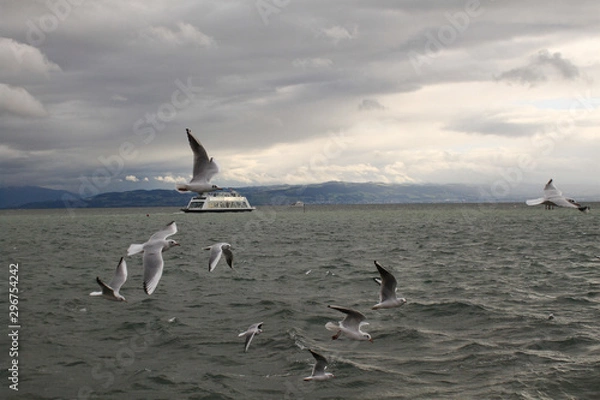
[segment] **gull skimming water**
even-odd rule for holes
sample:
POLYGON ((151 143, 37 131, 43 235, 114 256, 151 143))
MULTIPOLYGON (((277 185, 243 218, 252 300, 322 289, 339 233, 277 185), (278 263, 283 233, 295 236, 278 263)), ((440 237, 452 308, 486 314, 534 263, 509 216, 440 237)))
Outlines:
POLYGON ((95 279, 102 289, 102 291, 90 293, 90 296, 101 296, 109 300, 118 301, 122 301, 126 302, 126 298, 119 293, 120 289, 125 282, 127 278, 127 266, 124 258, 122 256, 116 268, 115 274, 109 284, 107 284, 98 277, 95 279))
POLYGON ((553 183, 553 179, 550 179, 544 188, 544 196, 536 199, 526 200, 526 205, 532 206, 544 204, 546 209, 551 209, 555 206, 559 207, 572 208, 578 209, 580 211, 585 212, 589 212, 589 206, 582 206, 574 200, 563 196, 561 191, 556 188, 553 183))
POLYGON ((244 351, 247 352, 251 342, 255 335, 257 335, 263 332, 262 329, 263 322, 259 322, 261 323, 252 324, 246 331, 239 334, 238 336, 240 337, 245 336, 245 340, 244 351))
POLYGON ((335 377, 334 374, 324 371, 327 367, 328 363, 326 358, 320 354, 313 351, 313 350, 309 349, 310 353, 312 354, 316 361, 315 365, 313 367, 312 371, 311 376, 304 378, 304 381, 313 381, 311 380, 319 381, 326 380, 335 377))

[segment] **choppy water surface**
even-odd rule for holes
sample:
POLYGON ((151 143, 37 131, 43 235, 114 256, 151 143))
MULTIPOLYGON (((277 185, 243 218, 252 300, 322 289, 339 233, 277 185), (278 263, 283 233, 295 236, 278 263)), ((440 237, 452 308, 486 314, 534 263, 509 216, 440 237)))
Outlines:
MULTIPOLYGON (((185 215, 174 209, 83 210, 70 215, 62 211, 13 211, 0 214, 4 264, 19 263, 20 315, 20 382, 18 395, 8 390, 7 371, 3 367, 1 392, 12 398, 43 399, 352 399, 600 399, 600 229, 597 207, 588 214, 562 209, 550 211, 513 205, 459 205, 322 206, 261 208, 254 213, 218 215, 185 215), (148 297, 142 290, 141 255, 128 257, 129 278, 121 290, 129 303, 117 303, 87 296, 96 289, 95 276, 109 281, 120 258, 131 243, 140 243, 173 219, 180 230, 173 238, 182 244, 164 253, 165 272, 155 293, 148 297), (332 339, 324 323, 341 320, 341 313, 327 308, 328 303, 355 308, 366 314, 374 343, 332 339), (379 300, 374 259, 396 274, 400 294, 409 300, 403 308, 377 311, 369 309, 379 300), (222 261, 214 272, 208 273, 208 253, 202 248, 217 241, 228 241, 234 246, 235 272, 222 261), (324 382, 303 382, 314 362, 306 347, 325 354, 336 379, 324 382), (243 353, 243 339, 236 336, 251 324, 263 321, 264 332, 255 338, 247 353, 243 353)), ((1 343, 7 354, 9 345, 3 333, 1 343)))

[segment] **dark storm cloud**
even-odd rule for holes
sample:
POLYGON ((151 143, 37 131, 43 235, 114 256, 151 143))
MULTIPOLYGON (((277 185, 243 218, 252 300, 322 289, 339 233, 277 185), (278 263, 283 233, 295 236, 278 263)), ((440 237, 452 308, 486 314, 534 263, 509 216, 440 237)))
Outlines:
MULTIPOLYGON (((254 1, 109 1, 103 2, 59 0, 52 2, 14 0, 2 5, 0 40, 0 60, 5 67, 0 72, 0 128, 3 162, 18 182, 20 174, 40 183, 78 185, 72 177, 104 167, 100 160, 117 155, 123 143, 132 143, 138 152, 125 163, 121 174, 189 175, 188 149, 183 129, 190 126, 213 153, 253 154, 276 144, 298 144, 352 128, 357 121, 380 113, 351 113, 358 110, 395 110, 384 96, 414 92, 439 84, 489 81, 500 65, 516 65, 538 49, 555 47, 522 38, 537 38, 561 32, 574 38, 598 34, 596 2, 559 2, 549 8, 543 1, 519 2, 479 1, 476 14, 472 12, 474 0, 445 2, 433 1, 308 1, 268 2, 271 6, 267 12, 254 1), (409 56, 411 51, 423 57, 421 73, 417 74, 409 56), (53 158, 61 168, 52 169, 53 158)), ((563 51, 539 56, 530 64, 501 73, 500 79, 535 82, 548 67, 565 79, 575 79, 581 72, 563 51)), ((452 126, 465 131, 526 133, 528 127, 511 126, 510 121, 497 120, 474 128, 465 123, 452 126)))

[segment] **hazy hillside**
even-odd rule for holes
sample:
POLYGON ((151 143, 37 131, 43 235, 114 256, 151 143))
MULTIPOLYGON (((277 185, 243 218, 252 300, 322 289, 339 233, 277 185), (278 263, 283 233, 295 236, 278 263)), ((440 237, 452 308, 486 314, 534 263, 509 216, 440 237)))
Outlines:
POLYGON ((441 202, 474 202, 482 200, 477 187, 466 185, 409 185, 370 183, 327 182, 322 184, 304 185, 288 185, 264 187, 246 187, 238 190, 248 198, 251 204, 259 205, 270 204, 290 204, 296 201, 302 201, 307 204, 363 204, 386 203, 418 203, 441 202))
POLYGON ((68 195, 75 196, 68 191, 60 190, 56 190, 34 186, 21 186, 19 187, 0 187, 0 208, 13 208, 31 202, 49 202, 61 199, 63 196, 68 195))
POLYGON ((39 202, 32 202, 20 205, 18 208, 26 209, 49 208, 116 208, 139 207, 181 207, 185 206, 193 195, 190 193, 186 194, 182 194, 175 190, 158 190, 140 190, 121 192, 109 192, 99 194, 90 198, 80 199, 73 196, 69 196, 63 197, 59 200, 39 202))
MULTIPOLYGON (((235 189, 246 197, 253 206, 268 205, 285 205, 300 201, 309 204, 358 204, 403 203, 476 202, 489 200, 482 196, 482 189, 476 186, 466 185, 408 185, 369 183, 326 182, 321 184, 305 185, 287 185, 246 187, 235 189)), ((61 191, 53 191, 48 189, 26 187, 28 188, 4 188, 6 208, 61 208, 154 207, 165 206, 182 207, 186 205, 193 194, 182 194, 174 190, 140 190, 103 193, 87 199, 79 199, 72 193, 61 191), (45 192, 47 197, 42 196, 45 192)), ((502 201, 510 201, 516 199, 505 199, 502 201)))

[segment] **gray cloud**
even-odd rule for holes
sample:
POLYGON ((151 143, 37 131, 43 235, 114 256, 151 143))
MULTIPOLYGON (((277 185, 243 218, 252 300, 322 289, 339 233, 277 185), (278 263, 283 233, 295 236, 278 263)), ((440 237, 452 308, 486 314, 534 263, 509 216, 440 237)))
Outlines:
POLYGON ((378 100, 372 99, 363 99, 360 104, 359 103, 358 109, 362 111, 375 110, 384 110, 385 108, 384 106, 380 104, 378 100))
POLYGON ((24 88, 11 86, 0 83, 0 115, 6 113, 26 117, 43 117, 47 115, 47 113, 43 105, 26 90, 24 88))
MULTIPOLYGON (((127 142, 135 146, 136 156, 125 160, 117 180, 150 188, 154 176, 189 176, 191 160, 184 129, 190 126, 215 157, 250 160, 240 168, 253 168, 263 162, 255 155, 286 148, 306 148, 296 169, 309 166, 312 157, 322 151, 322 140, 333 132, 364 132, 366 142, 374 124, 396 121, 392 131, 403 131, 409 122, 426 120, 429 124, 419 135, 439 129, 508 136, 527 136, 539 128, 515 123, 500 116, 488 121, 455 120, 453 110, 463 97, 474 96, 468 84, 487 82, 500 65, 515 65, 540 48, 563 48, 554 38, 568 36, 570 44, 599 34, 596 1, 580 1, 576 7, 566 2, 550 7, 540 0, 525 3, 481 1, 482 12, 468 20, 468 26, 460 31, 451 24, 465 11, 466 1, 333 1, 273 2, 282 5, 269 15, 266 25, 254 1, 238 0, 225 2, 171 1, 86 2, 70 7, 59 19, 46 1, 9 1, 0 16, 3 29, 0 45, 0 93, 0 132, 4 167, 17 184, 27 177, 27 182, 77 188, 82 175, 89 177, 104 164, 100 160, 119 156, 119 149, 127 142), (433 54, 418 76, 408 59, 410 50, 424 55, 430 33, 437 36, 441 29, 456 29, 456 39, 433 54), (451 84, 457 96, 438 104, 436 91, 451 84), (424 116, 417 113, 433 104, 440 109, 424 116), (190 86, 186 98, 177 82, 190 86), (386 113, 355 111, 382 109, 384 103, 386 113), (45 26, 54 14, 57 24, 45 26), (21 54, 27 62, 21 64, 15 54, 21 54)), ((585 72, 583 65, 574 66, 565 47, 564 54, 540 53, 525 66, 499 75, 506 82, 552 82, 552 76, 574 80, 585 72)), ((362 154, 362 138, 356 138, 356 148, 349 147, 331 162, 350 167, 356 154, 362 154)), ((406 146, 391 139, 379 145, 391 151, 406 146)), ((252 184, 261 184, 262 169, 253 174, 252 184)), ((268 179, 284 181, 284 176, 272 176, 268 179)))
POLYGON ((458 119, 445 126, 446 130, 482 135, 491 135, 505 137, 519 137, 530 136, 544 131, 545 125, 540 123, 517 123, 505 120, 496 116, 485 117, 485 116, 477 115, 458 119))
POLYGON ((580 77, 580 69, 567 59, 563 58, 560 52, 550 53, 546 48, 537 53, 526 66, 512 69, 502 73, 495 79, 524 84, 533 85, 550 80, 554 76, 567 80, 573 80, 580 77))

